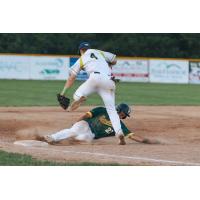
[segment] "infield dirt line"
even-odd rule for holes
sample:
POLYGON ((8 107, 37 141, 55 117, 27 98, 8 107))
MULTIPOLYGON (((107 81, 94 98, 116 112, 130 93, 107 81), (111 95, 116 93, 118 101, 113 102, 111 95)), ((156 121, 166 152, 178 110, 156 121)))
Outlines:
MULTIPOLYGON (((158 159, 150 158, 135 156, 128 156, 120 155, 110 154, 100 153, 96 153, 85 151, 79 151, 63 150, 51 149, 50 151, 66 153, 69 154, 69 153, 76 154, 81 154, 97 156, 105 157, 126 159, 132 160, 136 160, 152 162, 159 163, 173 164, 182 165, 200 166, 200 163, 186 162, 170 160, 158 159)), ((36 147, 32 147, 30 148, 37 149, 48 150, 49 152, 49 149, 41 147, 35 148, 36 147)))

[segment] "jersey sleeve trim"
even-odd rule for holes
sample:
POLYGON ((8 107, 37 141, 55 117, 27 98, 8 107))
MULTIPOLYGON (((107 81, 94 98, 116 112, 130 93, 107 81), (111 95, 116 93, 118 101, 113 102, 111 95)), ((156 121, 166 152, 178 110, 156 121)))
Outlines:
POLYGON ((84 66, 82 57, 80 57, 80 67, 82 70, 84 66))
POLYGON ((102 56, 106 59, 105 55, 104 54, 102 51, 99 51, 102 56))
POLYGON ((91 112, 87 112, 86 115, 87 113, 90 117, 91 119, 92 117, 93 116, 91 112))
POLYGON ((111 61, 112 62, 115 60, 116 56, 114 53, 112 58, 111 61))

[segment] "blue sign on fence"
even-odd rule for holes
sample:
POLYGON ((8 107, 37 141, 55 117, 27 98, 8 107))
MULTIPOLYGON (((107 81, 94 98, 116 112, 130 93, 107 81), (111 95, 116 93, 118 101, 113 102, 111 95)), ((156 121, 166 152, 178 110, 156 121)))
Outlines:
MULTIPOLYGON (((79 74, 78 74, 76 79, 79 80, 84 80, 88 79, 88 76, 86 72, 82 70, 81 70, 79 74)), ((74 57, 70 57, 70 67, 79 59, 75 57, 74 57)))

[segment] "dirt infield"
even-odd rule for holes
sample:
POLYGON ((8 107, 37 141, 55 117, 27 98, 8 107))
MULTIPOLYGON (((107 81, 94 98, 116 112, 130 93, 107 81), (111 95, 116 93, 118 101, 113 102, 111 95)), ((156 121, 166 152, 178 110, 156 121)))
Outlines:
POLYGON ((87 162, 110 163, 116 163, 132 165, 200 165, 200 107, 196 106, 134 106, 134 115, 130 118, 125 120, 125 122, 131 130, 140 135, 150 138, 158 139, 162 144, 150 145, 137 143, 133 141, 127 140, 127 145, 123 146, 117 145, 117 139, 114 137, 100 139, 91 144, 79 144, 73 145, 64 141, 63 143, 57 146, 50 145, 47 147, 25 147, 12 144, 17 140, 26 139, 34 139, 35 134, 48 134, 71 126, 77 118, 90 109, 89 107, 81 107, 78 111, 70 113, 63 111, 57 107, 30 107, 26 108, 20 107, 0 107, 0 148, 9 152, 14 152, 30 154, 35 158, 66 162, 87 162))

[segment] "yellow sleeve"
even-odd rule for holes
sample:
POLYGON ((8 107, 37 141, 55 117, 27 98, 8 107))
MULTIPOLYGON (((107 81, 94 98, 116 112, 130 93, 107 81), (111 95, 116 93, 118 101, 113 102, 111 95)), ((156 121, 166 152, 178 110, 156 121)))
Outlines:
POLYGON ((102 51, 99 51, 102 56, 106 59, 105 55, 104 54, 102 51))
POLYGON ((90 112, 86 112, 86 115, 87 113, 90 117, 91 119, 92 117, 92 113, 90 112))

